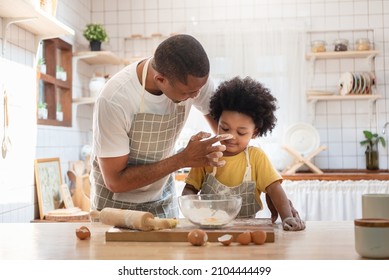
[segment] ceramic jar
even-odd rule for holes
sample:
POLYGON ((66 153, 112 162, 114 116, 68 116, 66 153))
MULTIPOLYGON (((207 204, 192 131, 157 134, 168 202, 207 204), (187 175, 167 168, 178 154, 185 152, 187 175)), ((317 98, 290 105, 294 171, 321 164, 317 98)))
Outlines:
POLYGON ((358 254, 363 257, 376 259, 389 258, 389 219, 355 219, 354 222, 355 244, 355 248, 358 254))
POLYGON ((103 77, 92 77, 89 84, 90 96, 93 97, 97 97, 103 87, 105 83, 105 78, 103 77))

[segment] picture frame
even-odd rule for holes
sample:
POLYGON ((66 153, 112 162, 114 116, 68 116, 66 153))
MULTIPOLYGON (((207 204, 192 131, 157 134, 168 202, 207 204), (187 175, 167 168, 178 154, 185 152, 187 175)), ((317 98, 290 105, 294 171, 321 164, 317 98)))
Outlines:
POLYGON ((46 214, 51 211, 58 209, 61 202, 61 198, 60 187, 62 184, 62 176, 59 158, 46 158, 44 159, 36 159, 34 163, 35 171, 35 178, 39 209, 40 219, 44 219, 46 214))

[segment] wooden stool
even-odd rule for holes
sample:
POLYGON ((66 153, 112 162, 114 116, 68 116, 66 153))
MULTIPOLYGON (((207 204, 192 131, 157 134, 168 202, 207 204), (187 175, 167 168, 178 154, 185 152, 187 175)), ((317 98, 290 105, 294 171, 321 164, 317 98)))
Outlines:
POLYGON ((283 148, 291 155, 295 158, 295 161, 289 166, 285 168, 282 172, 282 174, 289 175, 295 174, 295 173, 299 168, 305 164, 306 165, 315 173, 319 174, 323 174, 323 173, 318 167, 314 165, 311 161, 316 155, 327 148, 326 146, 321 146, 316 149, 304 157, 297 151, 293 148, 287 145, 283 146, 283 148))

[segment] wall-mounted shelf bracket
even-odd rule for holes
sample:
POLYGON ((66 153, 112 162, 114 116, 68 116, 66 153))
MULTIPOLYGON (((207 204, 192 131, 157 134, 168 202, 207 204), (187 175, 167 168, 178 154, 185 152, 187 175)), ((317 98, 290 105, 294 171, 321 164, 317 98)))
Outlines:
POLYGON ((3 36, 2 45, 2 57, 6 56, 5 55, 5 52, 7 40, 7 35, 9 28, 12 24, 14 24, 27 21, 35 20, 37 18, 35 17, 21 17, 19 18, 3 18, 3 23, 2 32, 3 36))

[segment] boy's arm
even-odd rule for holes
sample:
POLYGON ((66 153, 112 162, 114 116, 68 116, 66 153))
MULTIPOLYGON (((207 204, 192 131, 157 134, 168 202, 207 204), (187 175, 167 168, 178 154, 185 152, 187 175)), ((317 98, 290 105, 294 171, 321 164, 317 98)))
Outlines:
POLYGON ((182 195, 186 195, 197 194, 199 191, 193 186, 189 184, 186 184, 182 192, 182 195))
POLYGON ((301 220, 297 211, 295 210, 290 201, 287 197, 279 181, 277 181, 269 185, 266 189, 267 194, 270 199, 267 199, 267 203, 270 210, 272 214, 272 222, 274 215, 274 210, 279 213, 283 223, 284 230, 291 230, 296 231, 305 229, 305 223, 301 220))

